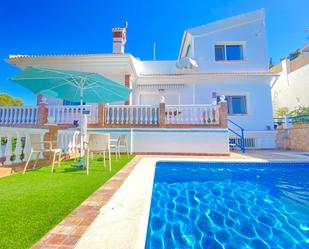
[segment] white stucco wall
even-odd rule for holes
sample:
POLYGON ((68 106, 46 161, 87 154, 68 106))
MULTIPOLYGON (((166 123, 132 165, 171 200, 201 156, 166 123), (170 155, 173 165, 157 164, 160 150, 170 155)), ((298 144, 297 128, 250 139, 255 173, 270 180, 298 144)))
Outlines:
POLYGON ((266 44, 266 36, 263 22, 260 20, 255 22, 228 29, 223 31, 203 36, 203 35, 194 38, 194 56, 199 66, 197 71, 224 72, 237 72, 248 71, 246 72, 268 71, 268 62, 266 44), (229 62, 215 61, 215 44, 222 42, 238 42, 243 45, 244 53, 244 61, 235 61, 229 62))
MULTIPOLYGON (((272 127, 272 117, 273 119, 270 83, 273 76, 261 75, 204 75, 195 75, 184 77, 172 78, 164 79, 153 76, 144 80, 142 79, 138 82, 141 84, 145 84, 148 82, 158 82, 164 89, 164 84, 168 87, 164 94, 178 94, 179 96, 179 104, 212 104, 212 92, 216 92, 219 95, 245 95, 247 98, 247 104, 248 114, 240 115, 231 115, 229 118, 247 130, 255 131, 258 130, 267 130, 267 126, 272 127), (184 86, 178 89, 169 89, 168 84, 163 82, 169 82, 175 84, 184 84, 184 86)), ((139 101, 139 95, 145 93, 140 91, 134 91, 133 104, 144 104, 139 101)), ((158 105, 159 103, 161 92, 152 89, 152 94, 157 96, 157 102, 153 102, 153 105, 158 105)), ((178 104, 178 103, 168 103, 166 104, 178 104)), ((150 94, 151 92, 146 93, 150 94)))
POLYGON ((288 107, 290 111, 294 110, 299 105, 309 107, 309 64, 308 64, 288 74, 283 70, 278 78, 274 83, 272 90, 272 94, 274 111, 280 107, 288 107))
POLYGON ((99 131, 103 133, 106 132, 110 133, 112 138, 116 138, 121 134, 126 134, 129 141, 129 150, 134 153, 183 153, 206 154, 229 154, 229 134, 227 129, 170 129, 156 128, 150 129, 148 128, 120 129, 114 128, 116 129, 90 129, 90 131, 99 131))
POLYGON ((217 93, 217 95, 245 95, 247 99, 247 106, 248 114, 238 115, 229 115, 228 118, 235 122, 246 130, 267 130, 267 126, 272 127, 272 105, 271 100, 270 87, 267 82, 261 83, 260 82, 232 83, 227 81, 225 84, 198 84, 196 87, 196 104, 204 104, 211 103, 211 97, 210 93, 213 91, 217 93))

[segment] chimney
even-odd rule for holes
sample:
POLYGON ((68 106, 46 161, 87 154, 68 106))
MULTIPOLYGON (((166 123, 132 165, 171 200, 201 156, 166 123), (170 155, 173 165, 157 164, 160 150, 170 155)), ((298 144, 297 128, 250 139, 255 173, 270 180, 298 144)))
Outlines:
POLYGON ((128 26, 128 25, 127 21, 125 27, 121 28, 114 28, 112 29, 113 43, 112 53, 115 54, 124 54, 124 49, 126 41, 126 30, 128 26))

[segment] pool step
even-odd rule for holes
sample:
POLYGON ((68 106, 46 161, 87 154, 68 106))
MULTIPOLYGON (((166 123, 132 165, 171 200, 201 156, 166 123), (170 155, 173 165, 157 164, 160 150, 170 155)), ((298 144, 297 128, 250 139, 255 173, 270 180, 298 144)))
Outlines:
POLYGON ((12 169, 8 167, 1 167, 0 165, 0 177, 8 176, 12 174, 12 169))

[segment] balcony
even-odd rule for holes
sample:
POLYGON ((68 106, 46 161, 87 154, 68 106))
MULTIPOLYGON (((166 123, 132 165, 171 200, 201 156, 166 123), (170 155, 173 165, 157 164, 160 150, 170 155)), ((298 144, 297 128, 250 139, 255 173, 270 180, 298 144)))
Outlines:
MULTIPOLYGON (((87 117, 87 122, 89 127, 104 128, 115 128, 119 127, 128 128, 132 128, 145 127, 154 128, 158 127, 163 128, 207 128, 226 127, 226 103, 224 102, 217 105, 168 105, 161 103, 158 105, 85 105, 83 110, 87 110, 91 113, 87 117)), ((29 107, 25 106, 19 107, 0 107, 0 125, 5 126, 17 126, 21 127, 25 126, 43 126, 48 123, 53 123, 62 126, 69 126, 73 125, 74 121, 79 120, 81 110, 80 106, 60 105, 56 106, 43 104, 35 107, 29 107)))

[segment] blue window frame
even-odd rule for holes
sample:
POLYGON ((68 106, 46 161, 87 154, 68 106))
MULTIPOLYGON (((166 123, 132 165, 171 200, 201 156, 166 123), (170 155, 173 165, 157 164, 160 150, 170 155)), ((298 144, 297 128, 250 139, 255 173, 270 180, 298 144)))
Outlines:
MULTIPOLYGON (((247 114, 247 97, 245 96, 225 96, 226 98, 228 109, 228 114, 232 115, 235 114, 247 114)), ((220 96, 217 96, 217 102, 221 101, 220 100, 220 96)))
MULTIPOLYGON (((63 105, 73 105, 71 106, 76 105, 80 105, 80 102, 76 102, 65 100, 63 100, 63 105)), ((85 101, 83 104, 85 105, 85 101)))
POLYGON ((243 52, 243 46, 241 45, 215 45, 215 60, 218 61, 225 61, 242 60, 244 59, 243 52))
POLYGON ((242 45, 227 45, 226 48, 226 60, 243 60, 243 49, 242 45))
POLYGON ((215 59, 216 61, 220 61, 225 60, 225 49, 224 45, 216 45, 215 48, 215 59))

